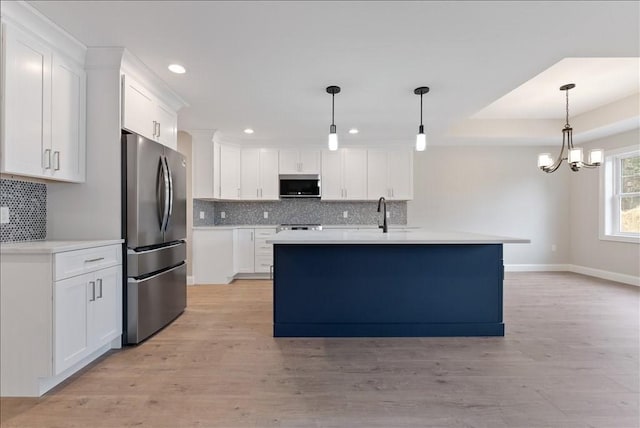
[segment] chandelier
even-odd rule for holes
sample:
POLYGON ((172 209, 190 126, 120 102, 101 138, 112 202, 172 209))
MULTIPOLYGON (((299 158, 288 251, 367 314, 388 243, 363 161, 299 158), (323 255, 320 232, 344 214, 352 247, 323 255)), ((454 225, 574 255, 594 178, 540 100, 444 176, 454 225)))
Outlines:
POLYGON ((575 87, 574 83, 562 85, 559 89, 566 92, 566 122, 562 132, 563 136, 562 147, 557 159, 554 161, 550 153, 541 153, 538 157, 538 167, 543 171, 547 173, 552 173, 557 170, 564 160, 566 159, 572 171, 579 171, 581 167, 592 168, 600 166, 603 158, 603 151, 600 149, 594 149, 589 152, 589 162, 583 162, 583 149, 574 147, 572 135, 572 129, 569 123, 569 98, 568 94, 569 90, 575 87), (565 147, 567 152, 565 156, 565 147))

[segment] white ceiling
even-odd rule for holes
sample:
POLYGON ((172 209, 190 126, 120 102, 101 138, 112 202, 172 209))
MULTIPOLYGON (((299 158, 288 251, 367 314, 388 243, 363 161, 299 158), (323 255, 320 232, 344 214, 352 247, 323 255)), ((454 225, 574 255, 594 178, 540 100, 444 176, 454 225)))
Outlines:
MULTIPOLYGON (((330 122, 331 96, 325 93, 326 85, 339 84, 343 91, 336 96, 336 123, 342 144, 413 144, 419 121, 419 97, 413 94, 413 88, 424 85, 432 87, 424 99, 425 124, 432 144, 450 144, 473 140, 473 135, 451 137, 450 129, 462 126, 471 116, 567 57, 640 57, 640 2, 529 2, 337 2, 285 1, 281 2, 131 1, 30 1, 32 5, 87 46, 126 46, 191 105, 179 112, 180 129, 217 129, 230 141, 264 144, 325 144, 330 122), (173 75, 166 65, 176 62, 187 67, 187 75, 173 75), (252 137, 241 133, 248 126, 256 130, 252 137), (346 132, 351 126, 361 129, 355 137, 346 132)), ((590 91, 592 102, 576 100, 583 111, 595 109, 602 100, 619 97, 614 84, 590 88, 586 82, 569 95, 578 97, 578 90, 590 91)), ((558 102, 562 113, 564 100, 549 96, 532 105, 518 118, 557 118, 558 102)), ((536 142, 534 131, 525 137, 513 136, 511 143, 536 142)), ((554 82, 549 94, 559 92, 554 82)))

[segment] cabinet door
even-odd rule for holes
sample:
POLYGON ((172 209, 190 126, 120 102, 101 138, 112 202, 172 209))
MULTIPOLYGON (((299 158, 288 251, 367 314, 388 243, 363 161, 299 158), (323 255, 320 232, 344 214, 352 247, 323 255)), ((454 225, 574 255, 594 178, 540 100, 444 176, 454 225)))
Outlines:
POLYGON ((51 145, 52 153, 52 166, 51 170, 52 178, 80 182, 84 181, 85 177, 85 115, 86 107, 85 72, 65 61, 58 56, 54 56, 53 61, 52 82, 52 141, 51 145))
POLYGON ((122 314, 121 309, 122 282, 121 267, 118 266, 96 271, 93 281, 95 281, 95 300, 89 303, 88 320, 89 344, 92 350, 94 350, 119 336, 122 332, 121 325, 122 314))
POLYGON ((300 164, 298 150, 292 149, 281 149, 279 152, 279 174, 293 174, 300 173, 300 164))
POLYGON ((390 198, 391 192, 388 185, 387 160, 387 150, 368 150, 367 155, 367 191, 368 199, 376 200, 381 197, 390 198))
POLYGON ((322 151, 322 157, 321 168, 322 172, 321 177, 321 189, 322 199, 327 200, 335 200, 344 199, 344 190, 342 180, 342 150, 336 151, 322 151))
POLYGON ((343 173, 343 177, 345 192, 345 198, 351 200, 366 200, 367 196, 367 154, 366 150, 360 149, 344 149, 343 173))
POLYGON ((2 109, 4 116, 4 134, 2 140, 2 172, 39 177, 49 174, 51 167, 51 51, 37 39, 11 26, 4 24, 4 102, 2 109))
POLYGON ((259 179, 260 149, 241 149, 240 182, 240 198, 247 200, 255 200, 260 198, 259 191, 259 179))
POLYGON ((259 191, 260 199, 267 200, 279 200, 279 178, 278 174, 279 168, 279 160, 278 151, 273 149, 260 149, 259 170, 259 191))
POLYGON ((320 166, 321 160, 320 150, 300 150, 299 154, 300 172, 306 174, 320 174, 321 170, 320 166))
POLYGON ((55 346, 54 357, 54 371, 57 375, 82 359, 90 352, 87 317, 89 304, 95 300, 94 290, 93 273, 89 273, 60 281, 54 282, 54 342, 55 346))
POLYGON ((140 84, 128 76, 123 76, 123 97, 122 120, 122 127, 145 137, 149 139, 156 140, 156 128, 153 117, 156 110, 156 105, 150 93, 140 84))
POLYGON ((234 252, 235 258, 235 267, 234 271, 237 273, 254 273, 254 229, 236 229, 234 252))
POLYGON ((234 230, 228 229, 211 229, 207 230, 193 230, 193 270, 194 280, 196 284, 227 284, 232 280, 234 273, 234 263, 235 259, 234 250, 234 230))
POLYGON ((240 149, 234 146, 224 145, 220 145, 220 199, 239 199, 240 193, 240 149))
POLYGON ((177 114, 168 107, 161 104, 158 104, 156 108, 156 114, 154 119, 158 123, 157 127, 156 138, 158 142, 174 150, 177 150, 177 114))
POLYGON ((409 200, 413 199, 413 152, 409 150, 390 150, 388 153, 388 186, 391 190, 391 200, 409 200))

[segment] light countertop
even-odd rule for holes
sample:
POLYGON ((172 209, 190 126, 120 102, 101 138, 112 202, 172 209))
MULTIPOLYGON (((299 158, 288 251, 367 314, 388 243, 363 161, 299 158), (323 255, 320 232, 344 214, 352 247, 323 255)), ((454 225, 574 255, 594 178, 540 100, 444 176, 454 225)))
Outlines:
MULTIPOLYGON (((244 229, 276 228, 280 225, 223 225, 201 226, 194 226, 192 230, 221 230, 244 229)), ((332 229, 377 229, 378 225, 366 224, 343 224, 341 225, 322 225, 323 230, 332 229)), ((418 229, 418 226, 400 225, 394 225, 396 224, 388 226, 390 230, 403 229, 418 229)))
POLYGON ((57 240, 32 241, 4 243, 0 244, 0 254, 52 254, 56 253, 83 249, 124 243, 124 239, 113 239, 111 240, 75 240, 71 241, 57 240))
POLYGON ((529 239, 518 238, 450 231, 434 231, 426 229, 410 229, 406 230, 391 230, 385 234, 380 230, 371 230, 348 231, 334 230, 312 231, 283 231, 268 239, 266 243, 279 244, 484 244, 507 243, 530 243, 529 239))

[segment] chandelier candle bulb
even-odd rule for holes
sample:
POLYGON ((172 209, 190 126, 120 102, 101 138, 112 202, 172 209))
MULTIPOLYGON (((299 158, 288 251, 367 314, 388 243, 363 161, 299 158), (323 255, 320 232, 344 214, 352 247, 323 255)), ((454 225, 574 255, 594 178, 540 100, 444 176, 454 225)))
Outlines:
POLYGON ((589 163, 595 165, 599 165, 602 163, 603 157, 603 153, 602 149, 594 149, 590 151, 589 158, 589 163))
POLYGON ((549 167, 553 164, 553 160, 550 153, 543 153, 538 155, 538 167, 540 168, 545 167, 549 167))
POLYGON ((569 150, 568 155, 568 161, 570 164, 577 163, 579 164, 582 163, 583 157, 583 152, 582 148, 573 148, 569 150))

